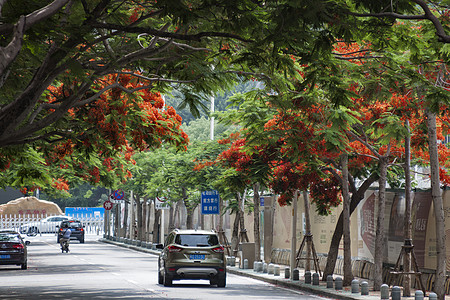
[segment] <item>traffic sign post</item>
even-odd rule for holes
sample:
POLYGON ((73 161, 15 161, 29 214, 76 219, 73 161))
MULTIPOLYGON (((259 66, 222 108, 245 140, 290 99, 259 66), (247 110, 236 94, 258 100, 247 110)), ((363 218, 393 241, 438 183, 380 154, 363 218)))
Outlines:
POLYGON ((201 194, 201 202, 202 214, 218 214, 220 213, 219 208, 219 192, 216 190, 212 190, 208 191, 203 191, 201 194))

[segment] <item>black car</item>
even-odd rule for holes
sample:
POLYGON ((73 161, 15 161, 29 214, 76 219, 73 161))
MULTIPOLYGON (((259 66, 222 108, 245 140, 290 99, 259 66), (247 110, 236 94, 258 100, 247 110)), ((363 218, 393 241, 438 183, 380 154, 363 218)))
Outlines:
POLYGON ((80 243, 84 243, 85 239, 85 233, 84 226, 81 221, 77 220, 65 220, 67 221, 62 221, 58 227, 57 243, 59 243, 62 236, 66 228, 70 228, 71 232, 71 239, 76 239, 80 241, 80 243))
POLYGON ((0 231, 0 265, 16 265, 20 266, 23 270, 27 269, 27 246, 29 243, 29 241, 25 242, 19 233, 15 231, 11 231, 0 231))

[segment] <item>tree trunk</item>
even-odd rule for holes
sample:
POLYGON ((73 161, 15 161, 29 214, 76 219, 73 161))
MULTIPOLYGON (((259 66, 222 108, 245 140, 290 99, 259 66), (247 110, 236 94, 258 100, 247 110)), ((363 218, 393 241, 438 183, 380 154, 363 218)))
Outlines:
POLYGON ((232 233, 231 242, 231 248, 233 253, 232 253, 233 255, 237 254, 233 251, 237 250, 237 248, 239 241, 239 219, 240 221, 239 213, 240 215, 239 209, 237 212, 236 210, 236 215, 235 219, 233 223, 232 233))
POLYGON ((127 236, 128 226, 128 205, 125 201, 124 209, 124 213, 122 225, 123 230, 122 237, 126 237, 127 236))
POLYGON ((242 198, 240 194, 238 194, 238 198, 239 212, 239 219, 240 227, 239 238, 242 231, 243 232, 245 229, 244 211, 244 204, 245 200, 243 196, 242 198))
MULTIPOLYGON (((335 227, 327 256, 326 266, 324 270, 322 280, 325 281, 328 275, 333 275, 337 259, 340 241, 342 236, 343 228, 343 213, 341 212, 335 227)), ((358 190, 353 188, 354 191, 351 198, 350 209, 350 216, 364 197, 364 195, 368 188, 378 179, 378 175, 376 173, 372 173, 370 177, 365 180, 358 190)))
MULTIPOLYGON (((304 206, 305 222, 305 229, 306 235, 311 235, 311 230, 310 211, 310 203, 308 197, 307 191, 303 191, 304 206)), ((307 271, 311 271, 311 263, 312 245, 310 240, 307 240, 306 247, 306 255, 305 268, 305 272, 307 271)))
POLYGON ((145 239, 146 242, 150 242, 150 223, 151 205, 151 200, 147 200, 149 199, 146 196, 146 200, 145 223, 145 230, 146 234, 145 239))
POLYGON ((438 296, 439 300, 445 300, 446 261, 446 248, 445 243, 446 239, 445 226, 445 218, 443 205, 443 201, 440 188, 439 167, 436 126, 436 115, 427 109, 427 120, 429 143, 431 186, 433 203, 434 207, 436 227, 436 250, 437 254, 436 263, 437 263, 436 270, 436 277, 434 287, 434 291, 438 296))
POLYGON ((169 212, 169 224, 168 228, 169 232, 175 228, 175 210, 173 206, 173 203, 170 207, 169 212))
MULTIPOLYGON (((405 178, 405 204, 404 227, 404 231, 405 245, 407 240, 412 243, 412 232, 411 209, 411 182, 410 167, 411 163, 410 142, 410 132, 409 121, 407 120, 405 125, 407 128, 408 135, 405 138, 405 162, 404 166, 405 178)), ((411 275, 405 274, 403 278, 403 297, 411 297, 411 275)), ((411 272, 411 252, 407 251, 403 256, 403 268, 405 272, 411 272)))
POLYGON ((114 236, 118 238, 119 236, 120 228, 119 230, 120 224, 120 204, 116 203, 114 206, 114 236))
POLYGON ((183 186, 182 191, 183 201, 185 205, 187 212, 186 221, 186 225, 187 229, 194 229, 193 223, 194 219, 194 215, 195 209, 197 206, 198 205, 193 206, 188 202, 188 198, 186 194, 186 190, 183 186))
POLYGON ((187 208, 187 210, 186 225, 187 229, 192 229, 194 228, 193 224, 194 218, 193 213, 194 215, 195 208, 189 208, 191 207, 187 208))
POLYGON ((181 211, 180 207, 182 204, 182 199, 179 199, 176 204, 174 215, 174 223, 173 227, 176 228, 181 228, 181 211))
POLYGON ((375 243, 374 270, 374 290, 379 291, 381 286, 383 283, 382 278, 383 264, 385 243, 385 239, 384 224, 385 215, 386 177, 387 175, 388 157, 384 156, 379 159, 379 168, 380 172, 379 185, 379 193, 378 202, 377 221, 375 243))
POLYGON ((133 191, 130 191, 130 202, 129 206, 130 210, 129 211, 129 223, 127 235, 129 239, 134 239, 135 220, 134 205, 134 195, 133 191))
POLYGON ((159 241, 160 236, 159 231, 160 230, 159 225, 161 217, 161 210, 159 210, 155 209, 154 212, 155 212, 154 217, 153 229, 152 240, 153 243, 164 243, 164 241, 159 241))
POLYGON ((141 231, 142 231, 141 241, 147 242, 147 235, 148 237, 147 227, 146 222, 147 224, 147 211, 148 207, 147 205, 147 201, 146 197, 144 197, 142 205, 142 227, 141 231))
POLYGON ((255 261, 261 261, 261 250, 260 229, 260 199, 259 190, 260 184, 256 182, 253 186, 254 196, 253 195, 254 209, 254 231, 255 253, 255 261))
POLYGON ((350 226, 350 199, 349 195, 348 172, 348 157, 347 153, 343 153, 341 157, 342 175, 342 183, 343 205, 343 228, 344 250, 344 273, 343 286, 349 286, 354 278, 352 272, 351 249, 350 226))
POLYGON ((143 233, 143 222, 142 208, 142 204, 140 200, 140 196, 138 195, 136 195, 135 199, 136 203, 137 225, 137 240, 142 241, 143 233))

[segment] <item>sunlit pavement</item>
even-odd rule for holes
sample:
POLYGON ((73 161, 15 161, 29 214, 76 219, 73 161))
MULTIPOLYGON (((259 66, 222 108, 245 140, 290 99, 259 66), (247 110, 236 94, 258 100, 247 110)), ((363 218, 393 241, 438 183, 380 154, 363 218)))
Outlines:
MULTIPOLYGON (((352 293, 350 286, 343 287, 343 290, 335 290, 335 288, 326 288, 327 284, 323 281, 319 281, 319 285, 305 284, 304 281, 304 269, 299 268, 299 279, 301 280, 295 281, 284 278, 284 270, 286 266, 280 265, 280 275, 278 276, 271 274, 256 272, 252 269, 242 269, 238 267, 228 266, 227 270, 229 273, 252 278, 270 283, 274 285, 292 289, 304 291, 310 293, 335 299, 339 299, 378 300, 382 297, 379 291, 373 291, 373 282, 366 279, 358 279, 360 283, 364 281, 367 281, 369 285, 369 295, 361 295, 361 293, 352 293)), ((129 243, 114 241, 108 239, 100 238, 99 241, 115 244, 116 245, 154 254, 159 256, 159 251, 151 248, 149 244, 145 244, 140 246, 129 243)), ((411 297, 401 297, 401 299, 410 300, 414 299, 415 290, 411 289, 411 297)), ((450 300, 450 295, 445 298, 450 300)), ((400 294, 403 295, 403 290, 400 294)))

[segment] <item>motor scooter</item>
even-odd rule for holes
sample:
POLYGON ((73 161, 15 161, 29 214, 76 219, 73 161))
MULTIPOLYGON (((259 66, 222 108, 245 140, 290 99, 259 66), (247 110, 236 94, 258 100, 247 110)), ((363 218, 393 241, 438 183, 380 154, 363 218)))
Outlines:
POLYGON ((63 254, 65 250, 66 253, 70 252, 69 251, 69 239, 60 239, 61 250, 63 254))

